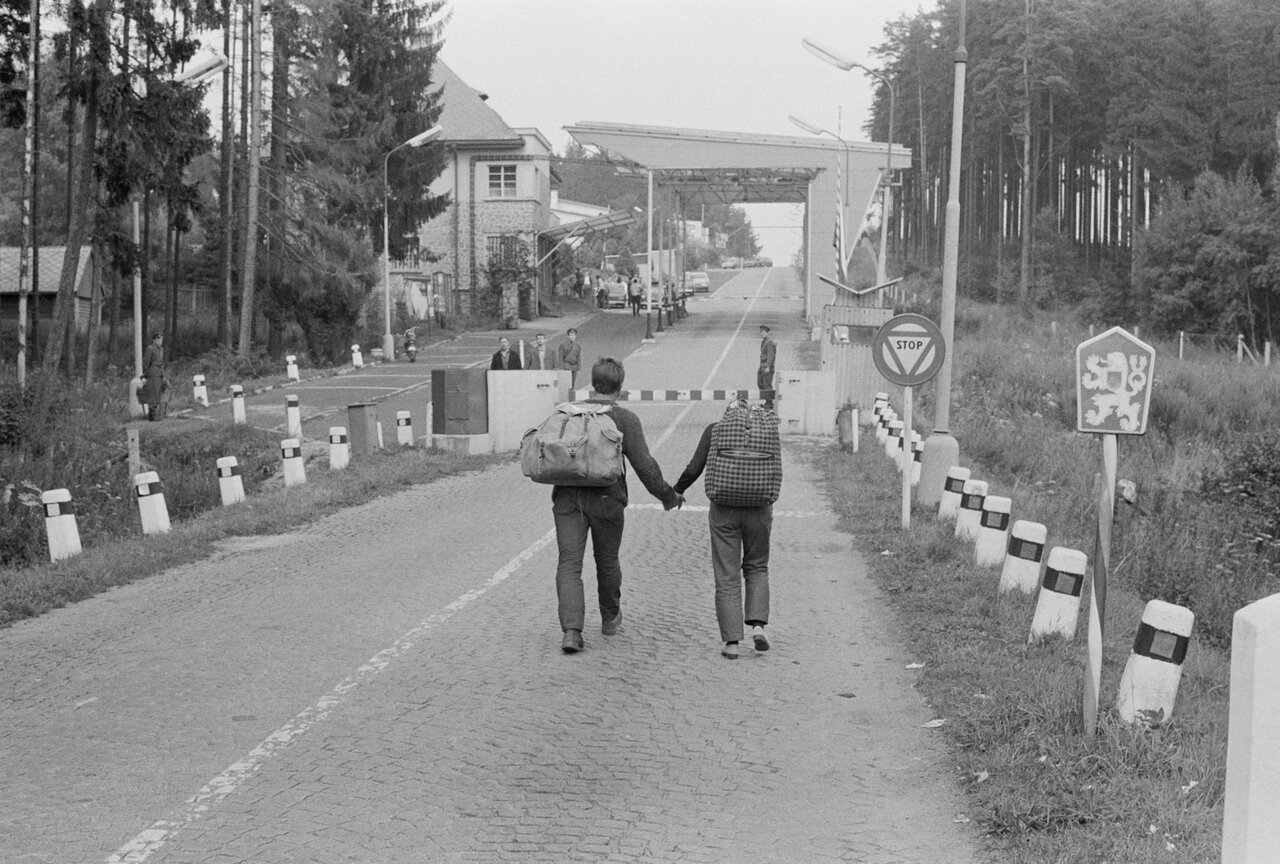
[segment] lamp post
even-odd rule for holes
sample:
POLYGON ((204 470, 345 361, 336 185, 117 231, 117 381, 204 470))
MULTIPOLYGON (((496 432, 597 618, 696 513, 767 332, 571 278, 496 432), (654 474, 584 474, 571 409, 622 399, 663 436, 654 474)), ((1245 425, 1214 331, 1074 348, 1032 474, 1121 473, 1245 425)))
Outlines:
MULTIPOLYGON (((799 128, 814 135, 828 135, 834 138, 843 145, 845 153, 845 167, 843 177, 843 185, 841 218, 847 224, 847 213, 849 206, 849 196, 848 192, 850 159, 850 144, 840 136, 824 128, 818 127, 803 120, 793 115, 789 115, 789 120, 799 128)), ((841 256, 845 254, 843 247, 844 239, 844 225, 841 225, 841 256)), ((847 261, 838 262, 839 272, 843 274, 847 261)))
POLYGON ((892 168, 892 144, 896 97, 896 90, 891 81, 884 75, 860 63, 847 60, 806 38, 802 40, 802 45, 812 53, 827 62, 845 71, 858 68, 878 79, 888 89, 890 102, 886 148, 886 164, 884 176, 884 194, 881 218, 880 252, 877 264, 877 284, 887 283, 887 225, 889 214, 890 179, 892 168))
POLYGON ((384 332, 382 342, 383 359, 388 362, 394 358, 395 344, 391 329, 389 236, 389 178, 388 169, 390 156, 404 147, 417 148, 439 136, 444 129, 437 125, 408 139, 387 152, 384 157, 383 222, 383 272, 384 294, 384 332))

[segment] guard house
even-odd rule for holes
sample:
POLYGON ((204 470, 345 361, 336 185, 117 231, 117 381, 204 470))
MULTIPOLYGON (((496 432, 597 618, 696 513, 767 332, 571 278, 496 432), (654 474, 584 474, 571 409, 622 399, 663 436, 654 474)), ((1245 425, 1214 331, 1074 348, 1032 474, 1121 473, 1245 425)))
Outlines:
POLYGON ((857 288, 840 282, 836 275, 842 271, 834 242, 842 205, 845 209, 845 224, 857 225, 879 188, 895 170, 911 167, 911 150, 893 147, 891 166, 885 166, 888 155, 885 143, 849 142, 849 147, 825 139, 606 123, 583 122, 566 129, 581 144, 601 148, 633 170, 650 173, 655 187, 671 189, 683 203, 805 203, 804 317, 814 338, 820 340, 822 367, 834 371, 838 401, 868 408, 883 385, 871 359, 870 342, 877 328, 894 314, 880 287, 857 288))
MULTIPOLYGON (((47 322, 52 319, 67 246, 43 246, 38 248, 39 256, 38 284, 33 281, 28 310, 29 322, 47 322)), ((0 320, 16 322, 19 303, 19 279, 20 247, 0 247, 0 320)), ((95 286, 92 248, 84 246, 79 256, 75 283, 75 328, 81 332, 85 331, 89 324, 95 286)), ((35 262, 28 260, 28 268, 35 262)))

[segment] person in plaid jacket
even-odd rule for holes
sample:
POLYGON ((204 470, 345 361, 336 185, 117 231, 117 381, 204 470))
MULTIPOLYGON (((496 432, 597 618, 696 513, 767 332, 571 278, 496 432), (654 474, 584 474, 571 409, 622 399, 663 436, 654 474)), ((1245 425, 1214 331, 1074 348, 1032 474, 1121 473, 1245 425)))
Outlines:
MULTIPOLYGON (((727 659, 737 660, 745 625, 750 627, 755 651, 769 651, 770 642, 765 629, 769 616, 769 563, 773 504, 758 506, 727 506, 710 501, 709 523, 715 592, 715 610, 723 645, 720 653, 727 659), (745 582, 745 609, 743 601, 743 582, 745 582)), ((680 496, 700 477, 706 467, 717 422, 705 427, 689 463, 673 487, 680 496)), ((745 408, 747 403, 738 400, 735 405, 745 408)))

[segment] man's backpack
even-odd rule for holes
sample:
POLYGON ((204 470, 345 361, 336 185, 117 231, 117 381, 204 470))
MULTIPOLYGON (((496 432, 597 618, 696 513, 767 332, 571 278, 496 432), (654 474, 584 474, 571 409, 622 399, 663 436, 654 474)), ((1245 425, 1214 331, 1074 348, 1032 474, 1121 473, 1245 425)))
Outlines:
POLYGON ((611 486, 623 477, 625 468, 622 446, 623 436, 609 412, 612 405, 565 402, 556 406, 556 411, 539 426, 526 432, 521 442, 521 466, 523 474, 538 483, 572 486, 611 486))
POLYGON ((753 507, 773 504, 779 496, 782 479, 781 451, 779 435, 779 418, 772 409, 735 403, 729 406, 722 418, 712 429, 705 479, 706 493, 711 501, 724 506, 753 507))

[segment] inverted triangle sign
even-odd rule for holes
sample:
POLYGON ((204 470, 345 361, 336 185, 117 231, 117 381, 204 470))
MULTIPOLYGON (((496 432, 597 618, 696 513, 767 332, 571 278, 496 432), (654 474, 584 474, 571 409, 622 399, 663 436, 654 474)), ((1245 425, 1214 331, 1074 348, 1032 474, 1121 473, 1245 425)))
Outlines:
POLYGON ((923 327, 912 322, 904 322, 892 330, 883 344, 883 358, 889 366, 905 376, 913 377, 930 365, 936 348, 932 334, 923 327))

